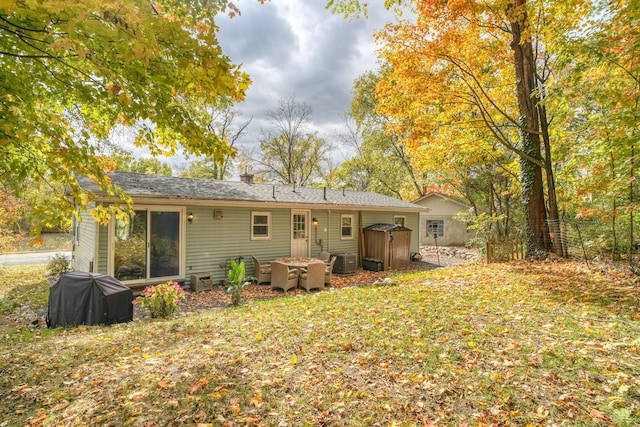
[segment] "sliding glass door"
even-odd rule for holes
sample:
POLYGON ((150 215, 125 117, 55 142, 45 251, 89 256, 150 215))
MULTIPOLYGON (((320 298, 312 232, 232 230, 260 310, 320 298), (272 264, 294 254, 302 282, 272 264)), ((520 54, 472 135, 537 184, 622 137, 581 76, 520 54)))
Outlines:
POLYGON ((160 208, 137 208, 133 216, 126 221, 116 220, 114 228, 113 263, 113 276, 122 281, 143 281, 151 279, 180 277, 181 272, 183 231, 182 222, 182 209, 160 208))

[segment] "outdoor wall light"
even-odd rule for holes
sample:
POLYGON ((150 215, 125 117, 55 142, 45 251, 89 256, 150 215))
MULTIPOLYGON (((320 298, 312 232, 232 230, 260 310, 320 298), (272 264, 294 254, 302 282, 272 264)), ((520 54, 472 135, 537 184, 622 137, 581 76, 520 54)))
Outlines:
POLYGON ((313 226, 317 226, 318 224, 318 220, 316 218, 312 218, 312 222, 313 226))
POLYGON ((187 217, 187 221, 188 219, 189 223, 193 223, 192 222, 194 218, 194 214, 193 213, 189 213, 187 217))

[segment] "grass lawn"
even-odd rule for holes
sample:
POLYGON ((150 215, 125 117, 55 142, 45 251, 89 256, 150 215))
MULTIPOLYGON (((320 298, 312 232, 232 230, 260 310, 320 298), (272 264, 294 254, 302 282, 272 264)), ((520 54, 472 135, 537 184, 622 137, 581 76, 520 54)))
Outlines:
POLYGON ((39 251, 48 251, 71 250, 72 244, 72 237, 70 233, 43 233, 34 242, 34 238, 30 236, 26 236, 14 247, 4 246, 6 247, 0 247, 0 253, 30 252, 39 251), (36 246, 36 242, 42 243, 36 246))
MULTIPOLYGON (((163 426, 167 425, 296 426, 531 425, 640 426, 640 293, 638 277, 629 274, 571 263, 524 263, 472 265, 397 276, 393 285, 345 288, 301 296, 250 302, 238 308, 226 308, 164 320, 145 320, 122 325, 34 331, 4 325, 0 347, 0 419, 8 425, 102 425, 163 426)), ((14 306, 15 287, 46 290, 46 282, 36 272, 22 280, 7 268, 0 270, 0 297, 5 307, 14 306)))

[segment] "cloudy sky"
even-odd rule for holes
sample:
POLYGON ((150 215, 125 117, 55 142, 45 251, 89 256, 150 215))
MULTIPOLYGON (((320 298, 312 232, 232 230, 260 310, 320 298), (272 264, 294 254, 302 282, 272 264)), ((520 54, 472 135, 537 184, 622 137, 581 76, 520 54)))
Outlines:
MULTIPOLYGON (((308 104, 312 109, 312 130, 317 130, 321 136, 335 143, 335 135, 342 127, 342 115, 349 107, 351 100, 351 90, 354 80, 366 71, 377 69, 373 34, 382 28, 386 22, 394 19, 393 14, 380 7, 371 6, 368 19, 344 19, 325 10, 325 0, 275 0, 261 5, 255 0, 243 0, 235 2, 242 12, 241 16, 232 19, 221 15, 217 21, 220 28, 219 39, 224 52, 237 64, 242 64, 243 69, 251 76, 252 82, 244 102, 237 104, 236 109, 242 113, 240 122, 254 118, 239 144, 248 149, 256 147, 261 134, 261 129, 269 129, 264 117, 268 111, 276 108, 280 99, 294 96, 297 102, 308 104)), ((333 156, 335 161, 345 160, 337 149, 333 156)))

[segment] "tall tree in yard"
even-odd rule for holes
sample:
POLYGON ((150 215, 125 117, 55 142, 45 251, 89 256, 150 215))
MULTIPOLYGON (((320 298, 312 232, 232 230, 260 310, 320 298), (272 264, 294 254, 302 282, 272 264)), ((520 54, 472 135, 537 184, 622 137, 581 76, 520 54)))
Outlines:
MULTIPOLYGON (((27 178, 50 182, 65 188, 53 204, 71 213, 75 205, 87 206, 93 196, 83 191, 75 180, 78 175, 90 177, 114 194, 120 195, 123 202, 131 202, 128 197, 112 185, 106 173, 116 166, 101 149, 117 126, 136 126, 136 145, 147 147, 152 155, 173 154, 180 147, 194 155, 209 155, 220 158, 230 153, 229 145, 221 139, 204 135, 206 124, 200 120, 202 106, 215 104, 219 96, 241 101, 250 79, 221 52, 216 36, 215 15, 225 9, 226 2, 121 0, 85 1, 37 0, 24 2, 0 1, 0 184, 12 190, 19 197, 21 183, 27 178)), ((105 220, 111 213, 99 207, 95 212, 97 219, 105 220)))
POLYGON ((341 164, 333 173, 340 177, 342 182, 333 184, 363 191, 372 191, 407 200, 414 200, 423 194, 424 188, 421 174, 414 166, 413 161, 403 142, 403 137, 386 131, 386 123, 390 119, 378 113, 375 95, 375 88, 383 72, 368 72, 358 77, 354 83, 352 91, 353 97, 350 108, 344 119, 344 131, 338 135, 342 143, 355 153, 352 157, 341 164))
POLYGON ((204 113, 203 122, 209 122, 206 127, 206 133, 212 138, 225 142, 231 150, 231 151, 223 156, 206 156, 192 162, 189 168, 179 175, 179 176, 194 178, 204 178, 218 180, 222 180, 229 179, 233 172, 233 159, 237 152, 237 148, 236 144, 239 138, 245 133, 246 129, 250 123, 251 119, 238 123, 237 120, 240 114, 238 111, 233 110, 233 103, 228 100, 222 100, 217 106, 205 106, 204 113))
MULTIPOLYGON (((558 217, 550 125, 544 100, 553 81, 553 56, 549 51, 549 36, 560 37, 571 31, 586 14, 587 7, 584 1, 540 1, 536 0, 452 1, 429 0, 406 2, 388 1, 388 5, 411 3, 416 13, 416 22, 404 21, 387 27, 377 36, 381 46, 381 55, 393 69, 378 86, 377 94, 382 112, 396 119, 389 127, 395 132, 408 135, 407 144, 413 150, 418 153, 425 144, 439 144, 444 147, 455 142, 443 140, 443 135, 451 135, 450 128, 463 132, 490 135, 492 142, 516 154, 520 160, 520 181, 526 221, 527 255, 534 255, 537 250, 563 252, 558 233, 548 228, 548 224, 557 224, 558 217)), ((340 12, 358 10, 362 5, 356 1, 330 1, 329 6, 340 12)))
POLYGON ((602 227, 609 227, 608 233, 613 257, 619 256, 619 247, 629 252, 629 262, 633 261, 634 247, 638 238, 635 214, 640 206, 640 190, 637 183, 639 174, 637 162, 640 119, 640 2, 636 0, 599 3, 595 13, 602 18, 595 21, 584 36, 567 40, 560 45, 560 57, 569 82, 552 100, 562 108, 562 114, 558 118, 569 131, 568 139, 576 142, 562 153, 564 160, 561 176, 571 191, 585 197, 577 197, 569 207, 580 218, 596 218, 602 227))
POLYGON ((263 129, 263 136, 260 142, 262 157, 260 163, 263 168, 262 172, 266 174, 272 179, 282 183, 297 186, 309 185, 321 177, 322 164, 327 161, 327 153, 330 145, 316 133, 309 130, 312 110, 309 105, 297 102, 294 97, 280 99, 277 108, 268 112, 267 119, 270 125, 269 129, 263 129))

